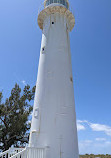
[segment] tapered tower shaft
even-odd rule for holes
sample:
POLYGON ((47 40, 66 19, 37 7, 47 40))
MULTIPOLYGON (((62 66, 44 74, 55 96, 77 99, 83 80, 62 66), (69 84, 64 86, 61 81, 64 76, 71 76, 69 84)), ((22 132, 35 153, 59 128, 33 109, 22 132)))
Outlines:
POLYGON ((39 14, 38 19, 38 23, 41 29, 43 30, 39 64, 38 70, 38 74, 36 88, 32 120, 29 145, 31 147, 42 147, 46 149, 46 153, 45 158, 78 158, 78 142, 77 137, 76 118, 73 87, 73 82, 71 61, 69 31, 71 31, 74 26, 74 21, 75 23, 74 17, 69 10, 69 5, 68 1, 64 0, 46 0, 44 4, 46 8, 39 14))

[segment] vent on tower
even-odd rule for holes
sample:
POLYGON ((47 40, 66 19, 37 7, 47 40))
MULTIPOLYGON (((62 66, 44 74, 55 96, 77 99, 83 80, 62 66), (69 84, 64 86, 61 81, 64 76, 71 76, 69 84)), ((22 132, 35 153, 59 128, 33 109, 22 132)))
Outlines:
POLYGON ((44 4, 45 6, 46 7, 51 4, 54 3, 64 5, 68 10, 69 6, 68 0, 46 0, 44 4))

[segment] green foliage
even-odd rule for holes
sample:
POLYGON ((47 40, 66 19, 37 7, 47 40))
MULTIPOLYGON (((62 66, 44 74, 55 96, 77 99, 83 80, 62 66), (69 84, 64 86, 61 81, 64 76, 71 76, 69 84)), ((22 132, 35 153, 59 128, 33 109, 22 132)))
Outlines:
POLYGON ((25 86, 22 93, 21 89, 18 84, 15 84, 15 87, 11 90, 11 94, 9 98, 6 99, 5 103, 2 103, 2 100, 3 96, 1 91, 0 94, 0 150, 4 151, 5 150, 6 150, 13 145, 14 147, 18 147, 23 146, 27 143, 28 143, 29 131, 30 127, 30 123, 28 123, 28 118, 32 111, 32 105, 30 105, 30 103, 34 98, 35 91, 35 87, 34 86, 31 90, 29 85, 25 86))
POLYGON ((87 154, 83 155, 80 155, 80 158, 111 158, 111 155, 106 154, 106 155, 101 154, 97 155, 91 154, 87 154))

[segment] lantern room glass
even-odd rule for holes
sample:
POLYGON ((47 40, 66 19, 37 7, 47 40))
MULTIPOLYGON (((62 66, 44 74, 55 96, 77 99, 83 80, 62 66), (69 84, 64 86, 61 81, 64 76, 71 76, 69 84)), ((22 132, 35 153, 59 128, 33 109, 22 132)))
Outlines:
POLYGON ((46 2, 46 6, 47 6, 53 3, 58 3, 64 5, 68 10, 69 6, 67 0, 47 0, 46 2))

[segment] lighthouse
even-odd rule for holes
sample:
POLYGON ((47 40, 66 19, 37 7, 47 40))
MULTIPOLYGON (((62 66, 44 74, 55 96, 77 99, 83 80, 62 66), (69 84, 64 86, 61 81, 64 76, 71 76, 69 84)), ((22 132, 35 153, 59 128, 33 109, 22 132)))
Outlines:
POLYGON ((29 143, 29 147, 36 148, 45 148, 45 158, 79 158, 78 149, 78 141, 77 136, 76 117, 75 108, 74 95, 73 82, 71 60, 70 44, 69 33, 73 29, 75 22, 74 17, 72 13, 69 9, 69 4, 68 0, 44 0, 44 9, 39 13, 38 18, 38 24, 42 32, 42 37, 39 62, 38 71, 34 104, 33 111, 29 143))

